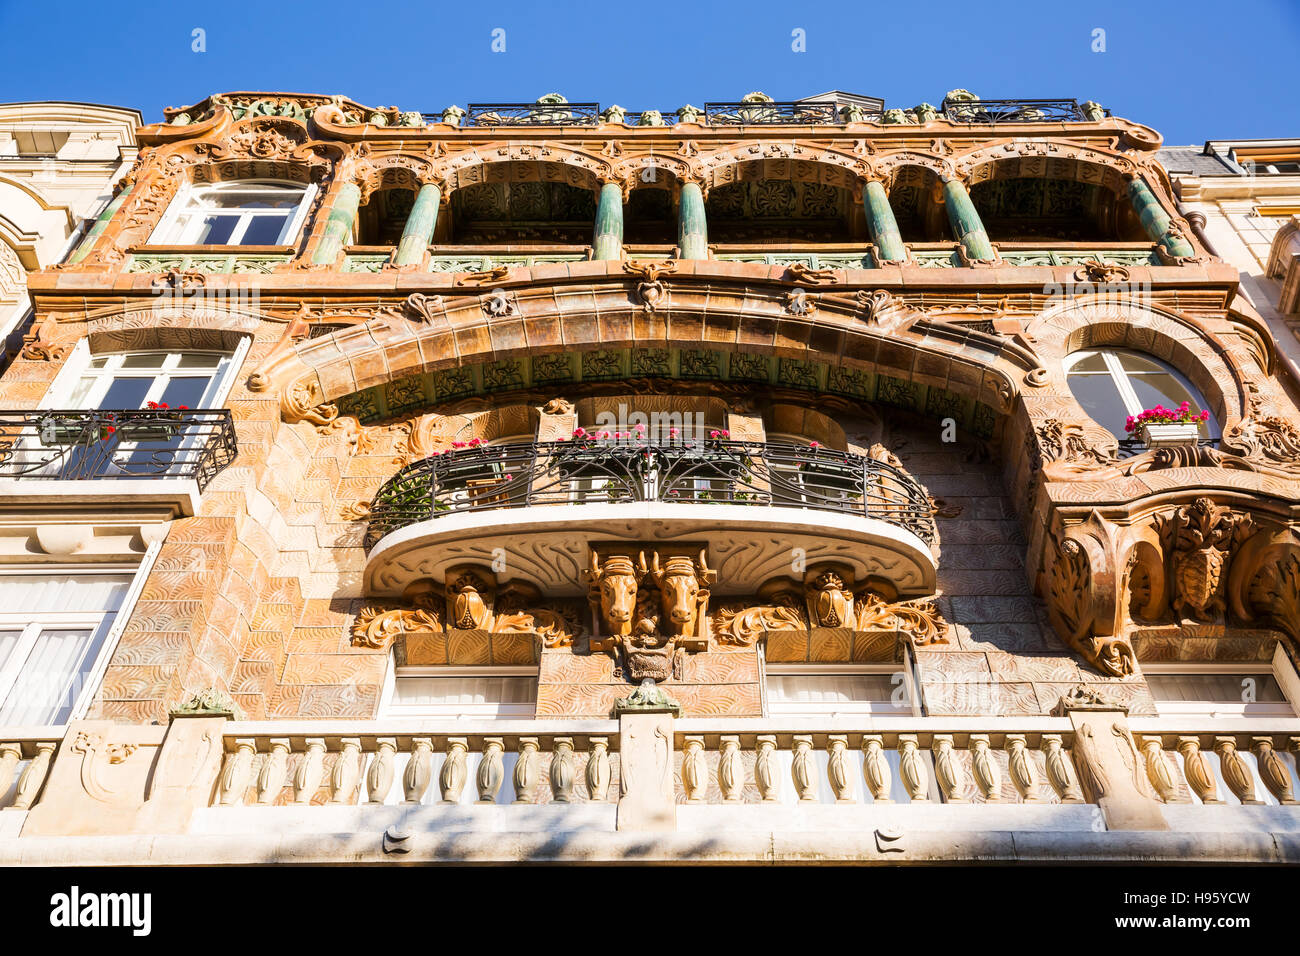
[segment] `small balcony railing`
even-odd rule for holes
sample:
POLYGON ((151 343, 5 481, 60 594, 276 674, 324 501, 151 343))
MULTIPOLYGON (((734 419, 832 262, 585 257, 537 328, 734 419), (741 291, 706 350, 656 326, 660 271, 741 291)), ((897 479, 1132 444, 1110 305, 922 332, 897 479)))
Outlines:
POLYGON ((593 126, 599 124, 600 104, 592 102, 570 103, 503 103, 469 104, 461 125, 482 127, 493 126, 532 126, 539 125, 562 126, 593 126))
POLYGON ((238 449, 230 410, 147 409, 143 410, 42 410, 0 411, 0 479, 63 480, 166 478, 195 480, 200 491, 235 458, 238 449))
POLYGON ((928 545, 936 540, 932 512, 926 492, 911 476, 885 462, 846 452, 789 444, 709 439, 704 441, 564 441, 483 446, 450 451, 411 464, 388 481, 377 493, 372 504, 366 546, 371 549, 384 535, 403 527, 457 513, 553 505, 650 502, 803 508, 882 520, 911 532, 928 545))
POLYGON ((738 102, 723 102, 705 103, 704 107, 707 123, 713 125, 831 125, 841 123, 836 103, 830 101, 818 102, 771 101, 754 103, 738 102))
MULTIPOLYGON (((1091 118, 1081 105, 1074 99, 986 99, 975 101, 951 101, 944 99, 942 106, 943 114, 951 121, 969 123, 1030 122, 1074 122, 1085 121, 1091 118)), ((1106 116, 1111 115, 1109 110, 1100 110, 1106 116)))

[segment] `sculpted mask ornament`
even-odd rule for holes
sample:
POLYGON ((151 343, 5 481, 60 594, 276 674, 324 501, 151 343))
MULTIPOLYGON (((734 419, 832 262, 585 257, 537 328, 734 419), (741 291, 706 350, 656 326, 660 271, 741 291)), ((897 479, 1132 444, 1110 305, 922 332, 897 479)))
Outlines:
POLYGON ((1203 497, 1195 500, 1192 505, 1176 509, 1172 514, 1158 519, 1157 526, 1169 562, 1173 608, 1178 615, 1189 615, 1200 621, 1211 621, 1224 614, 1227 563, 1232 549, 1255 531, 1251 516, 1215 504, 1211 499, 1203 497))
POLYGON ((455 568, 448 572, 446 591, 447 599, 447 621, 449 627, 462 630, 472 630, 487 629, 491 622, 493 601, 495 588, 471 569, 455 568))
POLYGON ((855 629, 854 597, 849 586, 836 568, 814 569, 805 585, 809 617, 814 627, 855 629))

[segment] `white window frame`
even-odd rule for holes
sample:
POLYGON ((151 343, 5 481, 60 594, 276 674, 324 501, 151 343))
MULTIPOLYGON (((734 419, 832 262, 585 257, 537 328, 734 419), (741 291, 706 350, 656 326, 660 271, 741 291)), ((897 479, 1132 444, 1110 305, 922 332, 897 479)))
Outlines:
POLYGON ((152 373, 155 381, 146 397, 146 401, 156 401, 166 387, 166 377, 175 372, 200 371, 204 370, 180 370, 175 367, 183 354, 207 353, 222 354, 222 360, 212 372, 212 379, 208 389, 208 399, 202 407, 217 409, 222 408, 234 383, 236 373, 242 366, 250 347, 251 337, 242 336, 232 353, 223 350, 147 348, 95 354, 91 352, 85 339, 79 341, 72 354, 52 383, 39 407, 43 409, 67 409, 71 395, 82 378, 93 371, 108 379, 119 366, 124 355, 167 352, 168 356, 163 368, 138 370, 142 379, 152 373), (91 370, 90 365, 92 359, 106 355, 111 359, 104 369, 91 370))
MULTIPOLYGON (((108 665, 118 645, 163 542, 159 539, 150 544, 138 564, 74 565, 23 565, 0 569, 0 574, 11 576, 33 575, 131 575, 131 580, 103 640, 95 659, 87 670, 85 681, 70 710, 67 722, 83 719, 101 684, 108 665)), ((23 630, 30 641, 27 653, 19 655, 25 663, 39 631, 44 628, 50 629, 95 627, 102 624, 107 615, 90 612, 64 612, 53 611, 16 615, 0 614, 0 630, 23 630), (5 621, 9 616, 19 619, 12 622, 5 621)), ((0 701, 7 695, 22 669, 16 661, 0 668, 0 701)), ((66 726, 62 723, 50 726, 66 726)))
POLYGON ((396 681, 409 678, 498 678, 531 677, 536 683, 540 669, 535 665, 479 667, 475 666, 396 666, 394 661, 389 667, 382 695, 379 713, 381 717, 471 719, 534 719, 536 711, 536 693, 531 704, 513 704, 491 703, 479 704, 395 705, 396 681))
MULTIPOLYGON (((149 238, 147 245, 195 245, 203 208, 191 205, 205 193, 224 191, 250 191, 262 186, 303 187, 298 204, 289 215, 274 245, 292 245, 299 236, 308 211, 315 197, 317 186, 313 183, 303 184, 280 180, 257 179, 253 180, 231 180, 210 184, 184 183, 170 204, 149 238), (178 223, 182 216, 193 213, 183 232, 178 233, 178 223)), ((240 220, 226 243, 216 244, 224 248, 237 248, 252 219, 260 215, 274 215, 272 210, 245 209, 241 213, 239 207, 224 209, 213 207, 210 212, 229 215, 240 212, 240 220)))
POLYGON ((908 664, 904 662, 876 664, 823 664, 799 662, 795 663, 766 663, 763 675, 763 693, 768 717, 810 717, 871 714, 880 715, 914 716, 916 699, 914 685, 908 664), (901 673, 903 677, 902 685, 908 694, 903 707, 894 705, 892 698, 884 700, 815 702, 797 704, 797 708, 772 702, 768 688, 768 678, 775 676, 799 676, 822 677, 864 675, 892 675, 901 673))
POLYGON ((1220 675, 1272 673, 1286 699, 1286 703, 1276 702, 1168 701, 1155 700, 1157 714, 1162 717, 1179 717, 1188 716, 1205 717, 1294 718, 1300 716, 1300 679, 1279 644, 1271 661, 1219 663, 1146 663, 1141 666, 1146 675, 1177 674, 1216 674, 1220 675))
MULTIPOLYGON (((1203 409, 1209 409, 1209 405, 1200 391, 1183 373, 1158 356, 1132 349, 1118 348, 1098 348, 1077 351, 1069 354, 1062 360, 1067 382, 1075 365, 1087 358, 1099 356, 1103 359, 1109 376, 1116 387, 1129 415, 1138 416, 1144 408, 1129 380, 1130 373, 1121 366, 1120 353, 1137 355, 1146 360, 1158 363, 1181 384, 1203 409)), ((1210 438, 1221 438, 1220 427, 1212 410, 1205 424, 1210 438)), ((1084 372, 1078 376, 1099 377, 1101 372, 1084 372)))

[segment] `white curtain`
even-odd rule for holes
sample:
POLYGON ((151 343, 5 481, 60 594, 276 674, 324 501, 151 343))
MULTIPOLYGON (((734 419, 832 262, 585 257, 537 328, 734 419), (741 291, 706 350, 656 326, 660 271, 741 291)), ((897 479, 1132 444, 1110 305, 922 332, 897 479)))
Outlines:
POLYGON ((0 614, 70 612, 114 612, 119 608, 132 580, 132 574, 8 574, 0 575, 0 614))
POLYGON ((395 682, 393 704, 403 706, 422 706, 485 704, 535 704, 537 678, 533 676, 489 677, 480 676, 458 677, 399 677, 395 682))
POLYGON ((823 703, 889 701, 895 687, 889 674, 767 675, 768 700, 775 704, 784 702, 823 703))
POLYGON ((20 725, 27 726, 64 723, 68 720, 73 706, 93 665, 107 627, 102 625, 97 628, 42 629, 15 682, 0 709, 0 725, 20 725))

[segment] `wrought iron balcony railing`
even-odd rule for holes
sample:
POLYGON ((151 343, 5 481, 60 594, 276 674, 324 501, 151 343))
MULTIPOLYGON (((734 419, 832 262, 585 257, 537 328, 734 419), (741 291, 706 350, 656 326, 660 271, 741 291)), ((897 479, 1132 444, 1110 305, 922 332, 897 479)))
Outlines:
POLYGON ((503 103, 469 104, 461 126, 526 126, 541 125, 564 126, 590 126, 599 124, 600 105, 593 102, 571 103, 503 103))
POLYGON ((816 125, 837 124, 841 122, 836 103, 828 101, 817 102, 769 101, 752 103, 740 102, 723 102, 705 103, 704 107, 707 123, 713 125, 816 125))
MULTIPOLYGON (((985 99, 974 101, 950 101, 945 99, 941 107, 944 114, 950 121, 971 123, 1028 122, 1077 122, 1092 119, 1087 110, 1074 99, 985 99)), ((1111 115, 1109 110, 1097 108, 1097 112, 1105 116, 1111 115)))
POLYGON ((657 501, 672 504, 710 504, 793 507, 876 518, 912 532, 929 545, 936 539, 932 511, 926 491, 904 471, 879 460, 846 452, 791 444, 718 440, 658 441, 606 441, 576 440, 473 447, 438 454, 406 467, 386 483, 373 499, 366 543, 368 549, 390 532, 413 524, 456 513, 550 505, 599 504, 657 501))
POLYGON ((69 480, 143 478, 195 479, 200 490, 235 458, 238 449, 230 410, 149 409, 145 410, 0 410, 0 479, 69 480))

